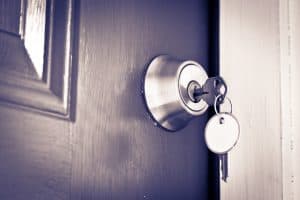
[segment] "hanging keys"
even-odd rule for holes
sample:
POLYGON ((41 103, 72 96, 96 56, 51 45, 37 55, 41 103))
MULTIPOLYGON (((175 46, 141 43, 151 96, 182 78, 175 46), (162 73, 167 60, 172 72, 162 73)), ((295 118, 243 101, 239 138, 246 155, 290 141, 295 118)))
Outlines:
POLYGON ((238 121, 232 114, 232 105, 230 100, 227 96, 224 100, 228 100, 231 106, 230 112, 223 112, 219 113, 217 110, 217 102, 220 95, 218 95, 215 100, 214 106, 216 114, 212 117, 210 119, 207 123, 205 130, 205 138, 206 144, 209 150, 219 155, 221 165, 222 179, 226 182, 228 175, 228 153, 236 144, 239 138, 240 128, 238 121))

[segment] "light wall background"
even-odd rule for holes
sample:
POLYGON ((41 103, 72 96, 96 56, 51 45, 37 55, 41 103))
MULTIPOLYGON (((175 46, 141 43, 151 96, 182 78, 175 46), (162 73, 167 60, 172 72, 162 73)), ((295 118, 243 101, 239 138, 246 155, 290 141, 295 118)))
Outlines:
POLYGON ((241 125, 241 136, 238 144, 229 155, 229 176, 228 183, 221 182, 221 198, 225 200, 255 200, 300 199, 300 134, 300 97, 299 93, 300 89, 300 43, 299 39, 300 31, 300 4, 298 0, 228 0, 220 2, 220 72, 227 82, 229 89, 228 95, 233 103, 233 112, 239 120, 241 125))

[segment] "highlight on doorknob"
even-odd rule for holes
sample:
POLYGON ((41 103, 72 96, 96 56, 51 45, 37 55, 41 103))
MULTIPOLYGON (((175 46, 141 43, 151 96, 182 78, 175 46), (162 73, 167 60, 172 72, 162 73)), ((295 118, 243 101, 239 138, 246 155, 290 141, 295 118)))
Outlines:
POLYGON ((218 103, 222 103, 227 91, 227 87, 224 81, 221 77, 215 77, 209 78, 204 68, 197 62, 189 60, 183 61, 172 57, 168 55, 162 55, 153 59, 147 68, 144 80, 144 90, 143 92, 147 108, 150 113, 159 126, 168 131, 176 131, 185 127, 190 120, 204 113, 208 107, 213 105, 217 96, 220 96, 218 103))

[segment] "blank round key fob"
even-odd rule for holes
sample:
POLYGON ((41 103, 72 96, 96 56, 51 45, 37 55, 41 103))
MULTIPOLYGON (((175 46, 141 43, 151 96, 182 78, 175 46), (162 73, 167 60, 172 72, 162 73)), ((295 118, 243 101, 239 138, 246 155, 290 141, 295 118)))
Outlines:
POLYGON ((220 113, 213 116, 208 122, 205 128, 205 141, 207 146, 209 150, 219 155, 219 158, 221 163, 221 167, 222 179, 227 183, 228 173, 228 153, 236 144, 239 138, 240 128, 239 124, 236 118, 232 114, 228 113, 220 113))
POLYGON ((236 144, 239 138, 240 129, 239 124, 237 120, 232 114, 226 113, 221 113, 214 115, 207 123, 207 124, 205 128, 205 141, 209 150, 217 154, 224 154, 230 151, 236 144))

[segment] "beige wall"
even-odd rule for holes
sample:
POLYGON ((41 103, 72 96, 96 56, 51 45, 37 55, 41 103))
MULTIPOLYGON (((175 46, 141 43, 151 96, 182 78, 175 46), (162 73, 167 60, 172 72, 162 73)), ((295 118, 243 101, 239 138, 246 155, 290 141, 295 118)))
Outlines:
POLYGON ((300 128, 298 123, 300 108, 297 104, 300 100, 299 92, 300 80, 299 60, 296 56, 299 52, 299 1, 293 0, 283 0, 279 1, 257 0, 250 1, 242 0, 221 1, 220 34, 221 75, 226 78, 229 88, 229 95, 233 102, 235 115, 239 118, 241 125, 241 136, 237 147, 230 153, 229 168, 229 183, 221 183, 221 197, 226 200, 253 199, 299 199, 298 184, 300 158, 299 154, 300 128))
POLYGON ((221 182, 221 198, 225 200, 251 200, 262 199, 266 200, 289 199, 300 199, 300 184, 298 179, 300 175, 300 94, 300 55, 299 50, 300 20, 300 3, 296 0, 254 0, 250 1, 244 0, 228 0, 221 1, 220 28, 220 36, 221 74, 227 82, 229 89, 229 96, 232 100, 234 108, 234 113, 239 119, 241 126, 241 136, 237 147, 230 153, 229 162, 229 178, 228 183, 221 182))

